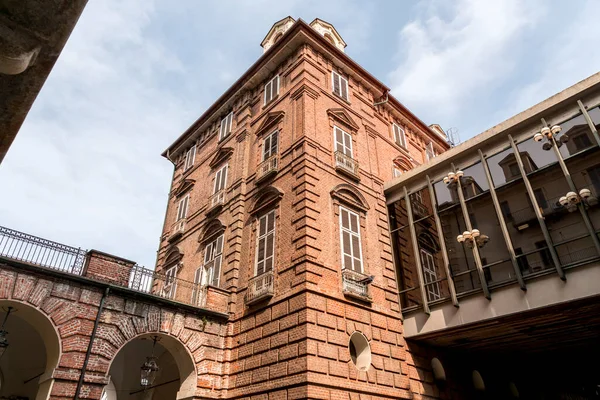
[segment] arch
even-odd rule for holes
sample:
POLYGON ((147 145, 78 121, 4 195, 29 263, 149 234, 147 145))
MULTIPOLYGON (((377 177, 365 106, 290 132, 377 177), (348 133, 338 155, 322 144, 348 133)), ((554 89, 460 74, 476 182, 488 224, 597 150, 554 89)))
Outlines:
MULTIPOLYGON (((117 393, 125 389, 118 386, 125 383, 117 378, 126 379, 125 384, 130 383, 133 375, 138 380, 134 382, 139 385, 140 369, 147 356, 151 356, 153 337, 159 337, 154 354, 159 356, 158 364, 160 368, 162 355, 163 366, 159 372, 158 380, 161 372, 165 373, 174 372, 170 369, 165 367, 164 361, 172 359, 176 365, 179 378, 179 386, 177 390, 176 399, 193 398, 197 387, 197 371, 193 356, 188 347, 176 337, 165 333, 157 332, 146 332, 131 338, 117 350, 108 367, 108 373, 116 389, 117 393), (129 376, 120 376, 121 370, 130 372, 129 376), (115 379, 111 378, 114 372, 115 379)), ((166 400, 175 400, 161 396, 160 392, 151 394, 149 399, 160 398, 166 400)), ((160 384, 160 381, 155 381, 155 384, 160 384)))
MULTIPOLYGON (((6 330, 8 334, 9 345, 0 361, 0 365, 5 364, 9 365, 14 364, 11 360, 11 340, 13 343, 12 351, 16 350, 14 346, 21 346, 17 340, 26 340, 17 360, 23 360, 29 364, 34 361, 22 355, 25 348, 31 350, 35 348, 34 340, 27 340, 27 336, 25 327, 29 327, 35 331, 39 337, 45 349, 45 366, 43 371, 37 380, 30 381, 38 384, 35 395, 35 399, 45 399, 49 398, 53 380, 53 373, 59 362, 61 353, 61 342, 58 331, 48 315, 40 310, 24 302, 12 300, 0 300, 0 309, 5 309, 8 307, 14 307, 14 313, 11 312, 6 324, 6 330), (20 335, 10 335, 11 331, 11 324, 14 330, 19 331, 20 335)), ((14 382, 19 380, 11 378, 5 375, 6 381, 10 380, 14 382)), ((4 319, 4 312, 0 314, 0 318, 4 319)), ((5 373, 15 369, 10 367, 5 373)), ((33 377, 27 376, 25 380, 33 377)))
POLYGON ((356 189, 352 186, 348 184, 340 184, 333 188, 331 192, 331 196, 340 201, 352 207, 367 212, 369 208, 368 204, 364 196, 356 189))
POLYGON ((433 254, 439 252, 441 248, 438 241, 429 231, 423 231, 418 234, 418 242, 421 248, 423 248, 433 254))
POLYGON ((394 160, 394 164, 404 171, 408 171, 414 168, 414 166, 410 159, 409 159, 405 156, 402 155, 397 157, 394 160))
POLYGON ((250 210, 250 214, 256 214, 260 213, 264 209, 272 207, 283 197, 284 193, 279 189, 273 186, 269 186, 262 190, 256 195, 256 199, 253 204, 250 210))
POLYGON ((224 232, 226 228, 224 224, 217 218, 215 218, 207 223, 204 228, 198 240, 199 243, 205 243, 216 237, 218 235, 224 232))
POLYGON ((182 254, 177 246, 171 246, 166 253, 164 265, 165 267, 174 265, 181 261, 183 254, 182 254))
POLYGON ((439 359, 434 357, 431 361, 431 365, 434 377, 434 380, 438 382, 445 382, 446 380, 446 375, 445 370, 440 360, 439 359))

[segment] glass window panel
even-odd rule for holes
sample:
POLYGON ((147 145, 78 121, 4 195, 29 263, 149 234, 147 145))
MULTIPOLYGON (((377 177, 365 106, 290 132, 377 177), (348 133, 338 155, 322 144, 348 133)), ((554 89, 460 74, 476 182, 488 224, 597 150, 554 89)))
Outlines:
POLYGON ((266 256, 268 257, 273 255, 274 249, 274 234, 272 233, 267 236, 266 251, 266 256))
POLYGON ((357 233, 359 232, 358 223, 358 216, 356 215, 350 215, 350 220, 351 224, 350 228, 352 232, 357 233))
POLYGON ((399 229, 392 234, 392 239, 394 242, 394 249, 396 253, 397 271, 400 283, 400 294, 401 304, 403 308, 407 308, 421 305, 422 301, 416 264, 413 248, 408 227, 399 229))
POLYGON ((446 185, 443 181, 439 181, 433 185, 436 197, 437 206, 438 212, 444 209, 459 203, 458 195, 455 186, 450 186, 446 185))
POLYGON ((461 181, 463 192, 465 199, 468 199, 489 190, 489 186, 486 178, 484 169, 480 162, 479 162, 463 170, 464 175, 461 181))
POLYGON ((265 260, 265 271, 271 271, 273 267, 273 259, 274 258, 270 257, 265 260))
POLYGON ((360 241, 358 236, 352 236, 352 253, 355 257, 359 257, 360 253, 360 241))
POLYGON ((436 227, 434 218, 430 216, 414 224, 422 266, 423 276, 426 287, 427 299, 431 301, 449 297, 449 292, 447 278, 445 272, 443 254, 442 256, 440 241, 436 227))
POLYGON ((351 247, 351 241, 349 232, 344 231, 343 233, 342 231, 343 251, 344 252, 342 253, 351 255, 352 254, 351 247))
POLYGON ((433 214, 433 208, 431 204, 431 201, 428 188, 424 188, 409 195, 410 200, 413 213, 414 220, 417 220, 433 214))
POLYGON ((264 216, 260 218, 259 226, 260 224, 259 231, 259 235, 261 236, 265 234, 266 234, 266 216, 264 216))
POLYGON ((518 144, 518 148, 521 154, 521 158, 526 172, 530 173, 549 165, 556 163, 558 162, 554 149, 544 150, 542 147, 543 142, 535 142, 532 138, 518 144))
POLYGON ((590 192, 590 196, 585 202, 588 215, 596 232, 600 232, 600 206, 599 202, 600 196, 600 149, 596 146, 594 149, 581 155, 566 160, 566 164, 572 177, 578 193, 583 189, 588 189, 590 192))
POLYGON ((267 215, 267 228, 269 232, 274 230, 275 217, 275 213, 276 212, 272 211, 267 215))
POLYGON ((560 261, 563 266, 592 260, 597 258, 598 254, 591 237, 587 236, 581 238, 557 245, 555 248, 560 261))
POLYGON ((487 260, 482 258, 482 262, 484 271, 484 275, 486 279, 487 285, 492 286, 497 285, 509 282, 516 281, 516 276, 514 268, 511 260, 500 262, 495 264, 487 263, 487 260))
MULTIPOLYGON (((560 152, 563 158, 567 158, 588 148, 593 147, 596 143, 590 128, 584 116, 581 114, 573 118, 560 124, 562 129, 558 137, 565 135, 568 137, 568 141, 560 147, 560 152)), ((592 118, 597 117, 597 108, 589 113, 592 118)))
POLYGON ((466 292, 475 289, 481 288, 481 286, 477 272, 472 250, 457 241, 457 236, 463 233, 466 229, 462 211, 459 207, 444 211, 440 213, 440 217, 444 239, 448 255, 450 271, 453 277, 455 287, 458 294, 466 292))
POLYGON ((505 183, 510 182, 521 177, 518 171, 517 161, 511 148, 510 148, 488 158, 487 161, 495 188, 505 183), (517 170, 515 171, 515 166, 517 166, 517 170))
POLYGON ((343 228, 348 229, 349 229, 349 214, 346 210, 342 209, 340 209, 341 214, 342 226, 343 228))
POLYGON ((259 261, 264 259, 265 255, 265 248, 266 246, 265 242, 265 238, 261 238, 259 239, 258 254, 258 259, 259 261))

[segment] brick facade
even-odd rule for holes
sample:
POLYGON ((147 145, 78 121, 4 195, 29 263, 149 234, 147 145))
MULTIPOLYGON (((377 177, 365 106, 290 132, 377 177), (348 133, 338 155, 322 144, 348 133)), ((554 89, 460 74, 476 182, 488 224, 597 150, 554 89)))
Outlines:
POLYGON ((425 147, 432 142, 437 153, 446 150, 447 144, 406 110, 390 102, 375 106, 381 95, 372 90, 365 72, 331 57, 322 37, 310 37, 286 57, 272 49, 263 58, 272 57, 270 71, 260 83, 226 100, 231 107, 201 118, 178 142, 187 142, 168 153, 175 169, 157 265, 159 272, 168 269, 167 256, 176 248, 182 255, 178 277, 192 281, 205 260, 204 238, 213 226, 221 226, 224 241, 220 288, 228 292, 229 324, 224 367, 227 398, 258 397, 278 399, 359 397, 366 394, 391 398, 418 398, 422 395, 439 396, 429 369, 430 359, 410 350, 403 337, 396 276, 393 266, 383 182, 392 179, 394 165, 406 169, 425 162, 425 147), (359 299, 343 294, 339 218, 340 206, 359 214, 363 273, 375 278, 369 286, 370 298, 359 299), (275 209, 274 294, 267 300, 248 306, 244 302, 250 280, 255 276, 256 245, 258 217, 275 209), (354 160, 359 164, 358 173, 352 173, 336 168, 334 126, 351 134, 354 160), (354 331, 362 332, 369 339, 372 355, 371 367, 367 372, 358 371, 350 359, 349 338, 354 331), (279 132, 277 174, 258 180, 265 137, 275 131, 279 132), (216 171, 226 164, 228 168, 224 206, 215 209, 210 203, 216 171), (190 198, 184 233, 174 238, 171 232, 176 223, 180 199, 188 194, 190 198), (348 101, 332 93, 332 70, 348 79, 348 101), (279 94, 268 104, 263 104, 265 83, 279 74, 279 94), (220 121, 231 111, 234 115, 232 133, 223 140, 219 140, 220 121), (394 141, 393 122, 403 126, 408 145, 404 149, 394 141), (192 144, 197 145, 193 167, 184 171, 185 154, 192 144))

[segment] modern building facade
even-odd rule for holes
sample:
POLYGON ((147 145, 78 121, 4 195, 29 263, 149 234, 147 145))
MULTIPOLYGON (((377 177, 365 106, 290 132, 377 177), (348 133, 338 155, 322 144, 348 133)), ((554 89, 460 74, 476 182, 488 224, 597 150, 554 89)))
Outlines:
POLYGON ((597 107, 600 102, 600 75, 594 76, 451 150, 441 127, 425 124, 388 93, 389 89, 343 53, 347 44, 331 24, 317 19, 309 24, 289 17, 275 23, 262 42, 264 55, 162 154, 175 165, 155 271, 95 250, 86 251, 0 227, 0 372, 0 395, 34 399, 330 399, 451 399, 532 397, 589 391, 594 369, 583 370, 584 351, 567 352, 584 346, 592 358, 598 330, 596 306, 598 246, 597 184, 597 107), (549 376, 555 383, 547 392, 529 389, 549 376), (538 142, 542 116, 551 131, 538 142), (562 364, 552 369, 553 356, 562 364))
POLYGON ((600 289, 600 157, 598 129, 600 122, 600 74, 597 74, 500 124, 386 185, 393 245, 399 282, 405 339, 440 349, 447 356, 449 381, 457 382, 476 369, 488 392, 507 395, 519 391, 524 398, 598 398, 598 368, 589 361, 598 354, 600 333, 597 317, 600 289))

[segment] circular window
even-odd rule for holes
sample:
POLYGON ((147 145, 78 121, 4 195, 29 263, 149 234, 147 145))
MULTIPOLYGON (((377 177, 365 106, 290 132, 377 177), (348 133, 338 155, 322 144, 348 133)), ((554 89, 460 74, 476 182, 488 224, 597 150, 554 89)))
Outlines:
POLYGON ((371 364, 371 352, 369 343, 366 337, 362 333, 358 332, 354 332, 350 338, 349 346, 349 350, 352 361, 358 370, 363 371, 367 371, 371 364))

